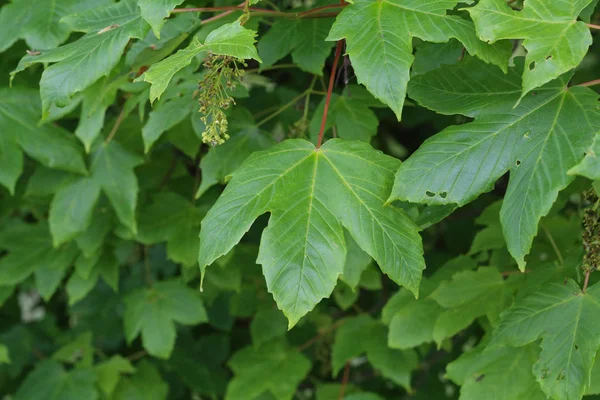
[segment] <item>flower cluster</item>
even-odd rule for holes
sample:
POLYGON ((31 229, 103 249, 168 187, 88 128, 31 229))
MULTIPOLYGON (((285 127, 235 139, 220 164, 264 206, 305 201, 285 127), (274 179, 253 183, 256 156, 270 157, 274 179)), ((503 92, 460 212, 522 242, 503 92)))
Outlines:
POLYGON ((588 206, 584 212, 584 220, 583 243, 585 251, 583 266, 584 271, 591 271, 597 269, 600 265, 600 214, 598 209, 597 211, 599 200, 593 189, 583 194, 588 206))
POLYGON ((207 60, 203 63, 206 70, 203 80, 199 84, 199 95, 198 99, 200 106, 199 112, 203 114, 201 118, 206 127, 202 135, 203 142, 214 146, 222 144, 229 138, 228 132, 228 123, 225 111, 236 103, 228 91, 235 89, 244 75, 244 69, 239 69, 238 65, 247 66, 242 60, 227 56, 219 56, 209 53, 207 60))

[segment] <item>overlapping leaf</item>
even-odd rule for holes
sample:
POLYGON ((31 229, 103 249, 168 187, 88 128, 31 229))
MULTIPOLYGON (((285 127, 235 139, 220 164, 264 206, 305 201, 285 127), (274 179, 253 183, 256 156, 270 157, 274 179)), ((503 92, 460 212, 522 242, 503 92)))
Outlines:
POLYGON ((0 52, 7 49, 20 38, 24 39, 30 48, 37 51, 53 49, 66 41, 72 30, 68 24, 62 18, 71 14, 85 11, 94 8, 105 7, 111 4, 112 0, 63 0, 59 1, 53 0, 15 0, 9 4, 5 4, 0 11, 0 52))
POLYGON ((30 54, 22 58, 12 76, 30 66, 37 63, 54 63, 43 71, 40 83, 40 92, 42 100, 42 118, 48 117, 51 106, 63 107, 67 106, 75 94, 82 91, 93 84, 103 76, 108 76, 120 59, 125 47, 131 38, 142 39, 150 28, 142 19, 135 0, 125 0, 116 4, 98 9, 71 15, 65 19, 75 31, 87 32, 84 36, 76 41, 52 50, 45 51, 40 54, 30 54))
POLYGON ((331 19, 297 19, 292 21, 282 20, 275 22, 261 39, 258 45, 258 50, 263 62, 262 67, 269 67, 291 53, 294 63, 303 70, 321 76, 323 72, 325 61, 330 54, 333 43, 325 41, 332 23, 331 19))
POLYGON ((586 154, 582 161, 567 172, 571 175, 580 175, 588 178, 594 180, 600 179, 600 134, 595 136, 592 145, 586 150, 586 154))
POLYGON ((160 31, 164 23, 164 19, 169 16, 171 12, 177 5, 181 4, 185 0, 138 0, 138 4, 141 10, 141 15, 150 25, 157 38, 160 38, 160 31))
POLYGON ((424 2, 420 0, 388 0, 384 1, 356 0, 353 4, 346 7, 338 16, 328 36, 328 40, 346 39, 347 50, 359 82, 364 84, 371 93, 390 107, 400 119, 413 59, 412 38, 416 37, 431 42, 446 42, 452 38, 458 39, 470 54, 476 55, 483 60, 498 65, 505 71, 511 47, 507 42, 492 46, 480 41, 476 36, 473 23, 457 16, 448 15, 447 10, 457 6, 458 0, 447 0, 431 2, 424 2))
POLYGON ((86 169, 82 154, 81 148, 70 134, 65 130, 52 125, 37 126, 36 122, 40 117, 39 97, 35 91, 23 89, 5 89, 0 90, 0 184, 7 187, 12 194, 17 181, 23 170, 23 152, 48 167, 76 173, 86 173, 86 169))
POLYGON ((465 353, 447 366, 447 376, 457 384, 461 386, 460 400, 478 400, 486 398, 490 393, 494 393, 494 399, 499 400, 525 399, 530 400, 547 400, 532 372, 532 367, 540 353, 536 345, 532 344, 522 348, 512 348, 506 347, 484 350, 484 346, 480 345, 476 350, 465 353))
POLYGON ((475 22, 477 33, 481 39, 490 42, 505 39, 525 39, 522 44, 527 50, 526 67, 523 72, 523 96, 532 90, 543 85, 576 67, 580 64, 592 42, 592 38, 589 30, 583 22, 577 20, 578 16, 592 0, 569 0, 553 2, 548 2, 544 0, 525 0, 523 9, 519 11, 512 9, 504 0, 482 0, 474 7, 467 9, 475 22))
POLYGON ((230 125, 230 133, 231 137, 222 145, 210 148, 207 154, 203 156, 200 165, 202 172, 202 180, 195 197, 200 197, 209 189, 213 186, 219 183, 225 183, 226 178, 231 174, 242 164, 244 160, 254 152, 267 149, 276 143, 273 138, 256 127, 255 122, 249 112, 239 113, 239 108, 235 110, 241 118, 239 119, 233 119, 230 125))
POLYGON ((143 210, 141 219, 140 219, 138 240, 146 245, 166 241, 168 257, 177 263, 181 263, 185 266, 191 266, 196 265, 199 245, 199 240, 197 234, 204 211, 196 207, 188 200, 177 194, 168 192, 157 194, 154 198, 152 204, 143 210))
POLYGON ((72 243, 54 249, 47 224, 41 223, 35 225, 13 222, 11 226, 0 233, 0 247, 9 253, 0 259, 0 285, 12 286, 23 281, 31 275, 35 273, 37 289, 45 299, 49 299, 57 288, 65 274, 67 269, 72 263, 77 254, 77 249, 72 243))
POLYGON ((61 188, 56 194, 51 204, 49 220, 51 229, 55 244, 58 245, 72 239, 78 234, 83 233, 91 224, 94 209, 101 192, 107 196, 120 221, 133 232, 137 231, 135 216, 138 188, 137 180, 133 169, 142 162, 140 157, 128 151, 115 140, 107 144, 99 144, 92 155, 90 171, 90 176, 81 178, 61 188))
POLYGON ((600 311, 600 285, 593 285, 584 294, 576 283, 570 280, 566 284, 558 283, 549 283, 542 289, 518 301, 502 315, 502 320, 494 333, 491 345, 499 345, 522 346, 541 339, 541 352, 539 358, 533 367, 533 373, 546 395, 553 399, 581 399, 590 384, 590 376, 595 357, 600 347, 600 322, 596 317, 600 311))
POLYGON ((507 77, 472 71, 475 64, 480 71, 485 71, 485 64, 473 62, 446 67, 417 78, 410 94, 423 105, 443 113, 461 113, 478 118, 473 122, 448 128, 426 141, 399 169, 390 200, 396 199, 431 204, 466 204, 482 193, 490 190, 497 179, 510 170, 510 181, 501 211, 501 219, 504 235, 510 252, 522 268, 537 230, 539 219, 548 213, 560 190, 564 188, 574 179, 566 173, 579 162, 600 128, 600 113, 597 107, 597 94, 584 87, 566 88, 568 76, 552 82, 523 98, 518 106, 514 106, 519 97, 519 82, 517 74, 511 72, 507 77), (425 87, 432 88, 433 95, 426 94, 425 87))
POLYGON ((375 151, 365 143, 331 140, 317 150, 308 142, 301 140, 288 140, 266 151, 255 153, 237 170, 225 191, 203 221, 200 236, 199 264, 203 274, 205 267, 236 245, 257 217, 267 212, 272 214, 269 225, 263 234, 257 263, 262 264, 267 286, 292 326, 322 299, 330 295, 344 266, 346 254, 343 228, 347 229, 362 249, 376 260, 384 273, 416 294, 424 266, 418 229, 402 211, 384 204, 394 169, 398 167, 399 161, 375 151))
POLYGON ((404 387, 407 391, 411 390, 410 380, 412 371, 417 368, 417 359, 416 354, 412 349, 406 350, 389 349, 387 342, 388 331, 386 327, 367 316, 363 315, 355 318, 348 318, 336 332, 334 343, 332 349, 332 370, 334 377, 338 374, 346 362, 365 353, 369 362, 387 378, 404 387))
POLYGON ((257 399, 266 392, 271 394, 271 398, 279 400, 290 400, 296 391, 296 387, 305 377, 311 369, 311 363, 304 355, 297 350, 289 347, 280 341, 273 341, 258 348, 250 346, 239 351, 227 362, 235 375, 228 385, 225 400, 236 400, 257 399))
POLYGON ((151 103, 162 95, 174 74, 190 64, 193 58, 203 52, 209 51, 218 55, 225 55, 243 59, 254 59, 260 62, 261 60, 254 45, 256 32, 242 27, 239 20, 237 21, 223 25, 210 33, 203 44, 195 36, 192 40, 189 46, 184 49, 180 50, 175 54, 154 65, 138 79, 151 83, 150 97, 151 103))
POLYGON ((95 386, 96 376, 94 370, 90 368, 79 368, 67 371, 57 362, 48 360, 39 364, 35 370, 29 374, 15 395, 15 400, 33 400, 44 398, 53 400, 64 399, 84 399, 95 400, 99 398, 99 394, 95 386))
POLYGON ((175 322, 188 325, 192 325, 206 322, 208 318, 202 301, 196 292, 184 286, 178 281, 165 281, 155 283, 151 289, 140 289, 127 296, 124 320, 125 336, 130 343, 141 333, 143 346, 151 355, 165 359, 169 358, 175 343, 176 335, 175 322))

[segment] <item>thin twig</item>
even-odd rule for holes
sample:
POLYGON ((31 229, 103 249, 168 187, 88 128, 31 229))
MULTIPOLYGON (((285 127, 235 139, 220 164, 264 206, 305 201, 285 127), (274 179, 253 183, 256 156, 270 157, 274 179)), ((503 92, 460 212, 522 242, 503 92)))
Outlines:
POLYGON ((588 23, 585 25, 591 29, 600 30, 600 25, 597 25, 588 23))
POLYGON ((115 135, 119 128, 125 115, 125 107, 123 107, 110 133, 106 139, 104 143, 105 145, 109 144, 115 135))
MULTIPOLYGON (((286 12, 254 7, 245 8, 245 3, 237 6, 205 7, 177 8, 170 13, 201 12, 209 12, 224 11, 228 13, 226 15, 239 11, 247 12, 251 15, 290 18, 296 19, 309 18, 328 18, 337 16, 339 12, 320 12, 324 10, 343 7, 343 5, 334 5, 320 7, 302 12, 286 12)), ((216 17, 222 18, 224 15, 220 14, 216 17)))
POLYGON ((262 72, 281 69, 288 69, 297 68, 299 67, 295 64, 277 64, 279 65, 275 65, 267 67, 262 68, 262 69, 258 68, 246 69, 245 72, 247 73, 262 72))
POLYGON ((529 272, 529 270, 522 271, 518 270, 515 270, 511 271, 506 271, 501 273, 502 276, 505 277, 512 275, 521 274, 528 274, 529 272))
POLYGON ((544 229, 545 234, 547 237, 556 254, 560 264, 560 266, 564 266, 564 259, 554 239, 549 231, 543 223, 542 226, 543 231, 544 229))
POLYGON ((586 272, 583 286, 582 291, 582 293, 585 293, 588 286, 589 280, 590 275, 592 271, 591 269, 588 269, 586 272))
POLYGON ((329 85, 327 92, 326 100, 319 134, 317 143, 316 148, 320 148, 322 144, 326 126, 327 116, 329 109, 331 98, 332 93, 335 80, 335 75, 337 70, 337 66, 342 52, 343 44, 343 40, 339 40, 337 43, 334 61, 331 71, 329 85))
POLYGON ((149 260, 147 252, 147 246, 141 244, 142 248, 143 255, 144 261, 143 259, 145 274, 145 278, 147 286, 151 287, 153 286, 153 282, 151 269, 149 260))
POLYGON ((257 123, 256 126, 259 127, 263 125, 267 122, 271 120, 286 110, 294 105, 310 92, 310 89, 304 92, 293 99, 292 100, 281 107, 276 111, 262 120, 257 123))
POLYGON ((126 357, 126 359, 130 361, 134 361, 140 359, 144 357, 148 354, 145 350, 141 350, 126 357))
POLYGON ((348 4, 342 3, 339 4, 334 4, 317 7, 310 10, 305 11, 298 13, 298 14, 300 18, 308 16, 312 14, 319 13, 325 10, 334 9, 344 7, 348 4))
POLYGON ((590 86, 599 85, 600 83, 600 79, 596 79, 591 81, 582 83, 577 85, 578 86, 588 87, 590 86))
POLYGON ((348 385, 350 372, 350 365, 351 367, 350 361, 346 361, 344 372, 343 376, 339 393, 338 398, 338 400, 343 400, 344 398, 345 393, 347 385, 348 385))
POLYGON ((327 328, 327 329, 321 332, 315 336, 310 339, 306 342, 299 346, 297 348, 298 351, 303 351, 305 350, 324 336, 334 331, 338 328, 344 324, 345 320, 341 319, 327 328))

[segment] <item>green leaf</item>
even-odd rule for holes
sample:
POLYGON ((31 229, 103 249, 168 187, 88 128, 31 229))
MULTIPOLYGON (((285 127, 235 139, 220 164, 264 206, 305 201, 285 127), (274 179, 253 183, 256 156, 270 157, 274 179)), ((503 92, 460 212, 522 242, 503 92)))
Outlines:
POLYGON ((161 96, 167 87, 174 74, 190 64, 193 58, 203 52, 209 51, 217 55, 225 55, 243 59, 254 59, 261 62, 261 60, 254 45, 256 32, 245 28, 241 25, 239 19, 238 21, 223 25, 210 33, 203 44, 195 36, 187 48, 180 50, 175 54, 154 65, 140 77, 136 81, 143 80, 152 84, 150 91, 150 101, 152 102, 161 96))
POLYGON ((137 231, 135 217, 138 189, 137 179, 133 170, 134 168, 142 163, 142 159, 137 155, 133 154, 127 150, 116 141, 112 141, 107 144, 100 144, 96 150, 92 155, 90 169, 92 178, 101 188, 103 192, 108 198, 119 220, 128 228, 135 233, 137 231))
POLYGON ((157 194, 153 199, 153 203, 148 207, 142 210, 139 226, 138 240, 142 243, 148 245, 167 241, 167 256, 176 263, 181 263, 185 266, 194 266, 197 262, 199 243, 198 232, 200 227, 200 223, 205 212, 195 206, 188 200, 177 194, 167 192, 157 194))
POLYGON ((230 137, 223 145, 211 147, 206 155, 203 156, 200 165, 202 172, 202 180, 196 194, 196 198, 200 197, 210 188, 216 184, 226 182, 226 178, 234 172, 243 162, 248 156, 257 151, 267 149, 274 145, 276 142, 271 136, 266 134, 255 127, 253 120, 246 125, 237 129, 232 126, 230 137))
POLYGON ((80 122, 75 133, 84 145, 86 152, 89 152, 93 143, 100 134, 105 121, 105 114, 108 107, 114 103, 119 87, 127 82, 127 77, 124 76, 110 81, 107 78, 103 78, 83 92, 83 96, 80 122))
POLYGON ((79 400, 84 399, 95 400, 100 397, 95 386, 96 376, 94 371, 88 368, 82 369, 76 369, 66 372, 60 364, 54 361, 43 361, 25 379, 17 391, 14 397, 15 400, 36 400, 40 399, 57 400, 79 400))
POLYGON ((600 161, 597 156, 600 155, 600 135, 595 135, 594 140, 592 144, 589 149, 587 149, 585 156, 581 162, 570 169, 568 172, 569 175, 579 175, 594 180, 600 179, 600 161))
POLYGON ((122 377, 119 382, 114 392, 113 397, 114 400, 166 400, 169 390, 169 385, 163 380, 156 367, 149 360, 142 360, 136 367, 136 372, 131 378, 127 377, 122 377))
POLYGON ((100 188, 96 182, 91 178, 82 178, 69 185, 64 187, 57 192, 52 201, 50 210, 49 221, 50 228, 53 238, 54 245, 58 246, 72 239, 79 233, 84 232, 91 223, 93 211, 100 194, 100 188))
POLYGON ((87 259, 82 255, 77 259, 75 267, 76 271, 67 282, 66 289, 69 300, 69 305, 73 305, 87 296, 96 285, 100 276, 115 292, 118 291, 119 269, 118 261, 112 252, 108 251, 104 251, 96 256, 91 257, 87 259), (89 264, 89 271, 82 268, 85 264, 89 264))
POLYGON ((417 367, 418 361, 414 351, 405 351, 390 349, 387 344, 387 328, 365 315, 348 319, 337 329, 332 350, 332 371, 334 376, 338 375, 343 366, 352 359, 366 353, 368 361, 386 377, 410 391, 410 379, 411 371, 417 367))
POLYGON ((475 318, 491 313, 491 321, 496 317, 504 307, 504 279, 497 269, 492 267, 483 267, 475 271, 466 271, 455 274, 451 281, 442 282, 439 287, 429 296, 446 310, 442 311, 436 320, 433 331, 433 338, 439 347, 443 340, 456 334, 471 324, 475 318))
POLYGON ((512 9, 502 0, 482 0, 475 7, 467 8, 475 23, 477 33, 482 40, 489 42, 506 39, 524 39, 523 46, 527 49, 526 66, 523 72, 523 84, 522 97, 534 89, 547 83, 579 65, 593 41, 589 30, 583 22, 577 21, 578 16, 591 0, 572 0, 564 2, 554 2, 550 4, 543 0, 530 0, 526 1, 522 10, 518 11, 512 9))
POLYGON ((250 325, 250 333, 254 347, 259 347, 279 337, 283 337, 287 330, 287 322, 283 314, 279 310, 273 309, 258 311, 250 325))
POLYGON ((516 399, 543 400, 548 399, 543 393, 531 370, 540 352, 535 345, 530 345, 523 348, 511 348, 507 347, 483 350, 481 345, 475 350, 465 353, 447 366, 447 376, 457 384, 461 386, 460 400, 478 400, 486 398, 492 392, 497 400, 511 400, 516 399))
MULTIPOLYGON (((358 96, 354 97, 353 93, 361 88, 355 85, 348 88, 342 96, 332 96, 331 103, 326 125, 326 132, 334 125, 337 129, 337 134, 341 139, 350 140, 359 140, 369 143, 371 139, 377 132, 379 121, 374 113, 369 107, 370 105, 364 101, 365 99, 358 96)), ((319 133, 326 98, 324 98, 314 113, 311 121, 310 130, 314 143, 319 133)))
POLYGON ((112 70, 118 63, 127 44, 131 38, 142 39, 150 27, 142 20, 135 0, 125 0, 113 5, 71 15, 62 20, 70 24, 75 31, 87 32, 84 36, 76 41, 55 49, 43 52, 36 55, 27 55, 21 59, 18 66, 11 74, 11 80, 15 74, 36 63, 54 63, 43 71, 40 83, 40 90, 42 101, 42 118, 46 118, 52 106, 63 107, 67 106, 75 94, 81 92, 94 83, 103 76, 108 76, 112 70))
MULTIPOLYGON (((597 108, 597 94, 583 87, 566 88, 568 77, 564 77, 523 98, 518 106, 514 107, 519 95, 508 97, 502 91, 508 87, 493 75, 489 76, 489 83, 486 75, 471 74, 468 82, 475 96, 472 104, 464 99, 466 89, 460 79, 439 80, 439 72, 423 75, 421 83, 430 78, 427 87, 437 86, 448 93, 444 102, 437 96, 429 97, 424 90, 413 95, 422 105, 443 111, 458 112, 461 108, 455 105, 465 104, 465 116, 479 115, 474 122, 448 128, 426 141, 399 169, 390 199, 429 204, 457 204, 461 206, 475 199, 479 194, 491 190, 495 182, 509 170, 511 175, 501 212, 502 227, 509 251, 522 269, 526 266, 524 258, 529 251, 541 217, 548 213, 558 195, 574 179, 566 173, 578 163, 600 128, 600 113, 597 108), (485 111, 473 112, 479 102, 485 111), (484 108, 492 103, 491 111, 484 108), (481 95, 487 91, 487 98, 481 95)), ((439 69, 451 75, 463 76, 465 72, 463 64, 439 69)))
POLYGON ((470 54, 476 55, 485 61, 495 64, 505 70, 510 53, 510 46, 507 42, 493 47, 478 40, 472 23, 457 16, 446 15, 446 11, 456 6, 458 0, 447 0, 424 3, 419 0, 392 0, 384 2, 375 2, 368 0, 356 0, 339 14, 332 28, 327 40, 337 40, 346 39, 347 50, 359 83, 363 83, 372 94, 390 107, 400 120, 406 92, 406 86, 410 77, 410 68, 413 62, 412 36, 431 42, 446 42, 452 38, 458 39, 470 54))
POLYGON ((40 117, 40 108, 38 95, 35 91, 18 88, 12 89, 4 88, 0 90, 0 134, 0 182, 13 194, 16 182, 23 170, 23 151, 42 164, 48 167, 76 173, 87 173, 80 146, 66 130, 49 124, 40 126, 36 124, 40 117))
POLYGON ((11 362, 11 360, 9 350, 5 345, 1 344, 0 345, 0 365, 3 364, 10 364, 11 362))
POLYGON ((13 223, 12 226, 0 232, 0 248, 7 250, 8 254, 0 259, 0 285, 14 285, 23 281, 36 271, 36 286, 45 299, 49 298, 54 292, 67 269, 72 263, 77 253, 75 246, 71 245, 65 245, 58 248, 53 247, 48 225, 43 223, 31 224, 13 223))
POLYGON ((72 239, 86 231, 92 222, 93 212, 101 191, 108 197, 117 215, 122 223, 134 233, 137 229, 135 214, 138 188, 137 181, 133 169, 142 162, 141 158, 125 150, 119 143, 113 141, 107 144, 99 144, 92 155, 91 166, 91 176, 84 178, 78 179, 58 190, 51 204, 49 220, 55 246, 59 245, 72 239))
POLYGON ((268 290, 273 294, 278 306, 288 318, 291 327, 323 298, 330 295, 345 264, 346 252, 343 226, 347 229, 362 249, 376 260, 384 273, 416 294, 424 265, 418 229, 401 210, 384 206, 384 201, 393 173, 399 161, 374 150, 364 143, 331 140, 316 151, 311 143, 301 140, 288 140, 266 151, 253 153, 234 174, 231 181, 223 194, 211 209, 202 223, 199 258, 201 271, 219 257, 229 252, 239 241, 257 217, 268 211, 272 213, 269 225, 263 234, 257 263, 262 264, 268 290))
POLYGON ((262 36, 258 44, 258 50, 263 61, 262 68, 271 66, 281 59, 291 53, 293 61, 300 69, 322 77, 326 59, 330 55, 333 44, 325 41, 332 23, 332 19, 312 19, 280 20, 274 23, 266 34, 262 36))
POLYGON ((390 321, 389 329, 390 327, 389 343, 390 347, 398 349, 408 349, 434 340, 434 330, 437 319, 444 309, 431 299, 426 298, 419 300, 405 296, 407 304, 394 314, 390 321))
POLYGON ((86 332, 79 335, 53 353, 52 355, 52 359, 58 361, 69 364, 75 365, 78 367, 91 367, 93 362, 94 349, 92 343, 93 336, 91 332, 86 332))
POLYGON ((184 286, 178 281, 156 282, 152 288, 138 290, 128 295, 125 301, 126 307, 124 317, 125 337, 130 344, 141 332, 143 347, 153 356, 164 359, 168 359, 174 347, 176 335, 175 322, 187 325, 193 325, 209 321, 202 301, 197 292, 184 286))
POLYGON ((112 395, 121 379, 122 374, 132 374, 136 372, 136 370, 133 366, 130 361, 119 355, 115 355, 109 359, 100 363, 95 366, 97 377, 97 385, 107 397, 112 395))
POLYGON ((354 291, 355 291, 360 282, 361 276, 363 273, 372 262, 372 258, 368 254, 364 252, 352 237, 346 231, 344 236, 348 252, 347 250, 346 260, 343 272, 340 278, 343 281, 354 291))
POLYGON ((541 352, 539 358, 533 367, 533 372, 544 393, 553 399, 580 399, 590 385, 590 376, 596 353, 600 347, 600 324, 595 317, 600 311, 600 285, 591 286, 584 294, 575 282, 570 280, 565 283, 550 283, 540 290, 518 301, 503 314, 500 324, 494 332, 491 345, 523 346, 541 339, 541 352))
POLYGON ((164 19, 170 15, 172 10, 178 5, 180 5, 185 0, 138 0, 138 4, 141 10, 142 17, 149 23, 157 38, 160 38, 160 31, 164 23, 164 19))
POLYGON ((229 383, 225 396, 225 400, 251 400, 256 399, 267 390, 276 400, 291 400, 299 383, 305 378, 311 368, 311 363, 302 353, 285 345, 280 341, 272 341, 258 348, 252 346, 244 348, 236 353, 228 362, 229 367, 234 373, 234 377, 229 383))
POLYGON ((147 154, 150 148, 160 137, 165 132, 180 123, 199 107, 197 102, 193 97, 193 90, 197 88, 197 82, 188 82, 193 85, 191 88, 189 84, 182 84, 173 88, 178 90, 175 96, 164 97, 157 103, 149 114, 149 118, 142 130, 142 135, 144 142, 144 149, 147 154))
POLYGON ((36 50, 47 50, 57 47, 67 39, 72 30, 68 23, 61 19, 65 16, 94 8, 107 6, 111 4, 111 0, 63 0, 58 3, 54 0, 17 0, 3 6, 0 12, 0 52, 6 51, 17 39, 24 39, 29 48, 36 50))

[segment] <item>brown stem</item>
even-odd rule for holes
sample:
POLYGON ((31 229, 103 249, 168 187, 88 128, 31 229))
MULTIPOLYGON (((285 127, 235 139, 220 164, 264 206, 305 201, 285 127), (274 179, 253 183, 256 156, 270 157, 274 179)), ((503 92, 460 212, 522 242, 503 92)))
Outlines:
POLYGON ((343 400, 344 398, 345 393, 347 385, 348 385, 350 372, 350 362, 348 361, 345 366, 344 372, 340 389, 338 397, 338 400, 343 400))
POLYGON ((591 29, 600 30, 600 25, 590 24, 589 23, 585 25, 591 29))
POLYGON ((588 87, 590 86, 599 85, 600 83, 600 79, 596 79, 591 81, 582 83, 577 85, 578 86, 588 87))
POLYGON ((348 4, 342 3, 340 4, 334 4, 317 7, 309 10, 298 13, 298 17, 302 18, 312 14, 319 13, 325 10, 341 8, 342 7, 344 7, 348 4))
POLYGON ((592 271, 591 269, 590 269, 586 271, 584 282, 582 290, 582 293, 585 293, 589 283, 589 278, 592 271))
POLYGON ((115 135, 119 128, 125 115, 125 107, 123 107, 110 133, 106 139, 104 143, 105 143, 105 145, 109 144, 115 135))
POLYGON ((335 75, 337 70, 337 66, 342 52, 343 40, 339 40, 337 43, 334 61, 331 71, 329 85, 327 93, 323 116, 322 118, 320 130, 316 147, 317 149, 321 147, 323 140, 329 107, 330 105, 331 97, 335 80, 335 75))
POLYGON ((511 275, 522 274, 526 274, 530 271, 526 270, 526 271, 515 270, 513 271, 508 271, 502 272, 501 276, 506 277, 511 275))
POLYGON ((134 361, 140 359, 144 357, 148 354, 145 350, 141 350, 126 357, 126 359, 130 361, 134 361))
POLYGON ((204 7, 180 8, 175 9, 170 13, 201 12, 208 12, 225 11, 226 13, 220 14, 214 17, 207 19, 206 21, 211 22, 216 19, 218 19, 237 11, 246 11, 255 15, 263 15, 275 17, 294 18, 325 18, 337 16, 338 12, 321 12, 325 10, 338 8, 346 6, 344 4, 340 4, 324 6, 301 12, 285 12, 261 8, 251 7, 245 8, 245 2, 240 5, 236 6, 204 7))

